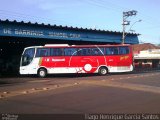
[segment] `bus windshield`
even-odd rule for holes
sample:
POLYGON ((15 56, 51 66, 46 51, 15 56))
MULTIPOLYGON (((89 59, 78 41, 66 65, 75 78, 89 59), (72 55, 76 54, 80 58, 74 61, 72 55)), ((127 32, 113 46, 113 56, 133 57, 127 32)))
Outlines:
POLYGON ((26 49, 23 54, 22 57, 21 62, 21 66, 25 66, 30 64, 32 61, 34 56, 35 50, 35 48, 28 48, 30 49, 26 49))

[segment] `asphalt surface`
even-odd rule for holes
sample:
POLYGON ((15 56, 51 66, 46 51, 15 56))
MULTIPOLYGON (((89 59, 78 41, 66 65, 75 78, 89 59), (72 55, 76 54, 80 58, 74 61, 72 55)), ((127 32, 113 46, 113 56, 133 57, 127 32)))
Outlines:
POLYGON ((106 76, 90 75, 66 75, 50 76, 46 78, 38 78, 34 76, 25 76, 18 78, 0 78, 0 113, 28 114, 75 114, 98 113, 126 113, 130 114, 143 113, 160 113, 160 72, 136 73, 132 74, 128 73, 122 74, 111 74, 106 76))

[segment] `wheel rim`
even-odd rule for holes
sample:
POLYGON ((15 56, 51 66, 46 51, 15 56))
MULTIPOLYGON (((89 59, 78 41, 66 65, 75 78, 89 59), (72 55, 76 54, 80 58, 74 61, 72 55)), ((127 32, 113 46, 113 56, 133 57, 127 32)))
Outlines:
POLYGON ((101 74, 105 75, 107 72, 107 70, 105 69, 101 69, 101 74))
POLYGON ((40 73, 40 76, 44 77, 45 75, 45 71, 41 70, 43 71, 40 71, 39 75, 40 73))

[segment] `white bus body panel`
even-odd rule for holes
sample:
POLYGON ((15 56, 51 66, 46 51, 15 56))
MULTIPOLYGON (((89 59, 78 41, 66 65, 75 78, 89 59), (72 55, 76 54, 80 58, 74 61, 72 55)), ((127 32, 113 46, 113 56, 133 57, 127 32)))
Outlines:
POLYGON ((113 73, 116 72, 128 72, 133 71, 133 65, 129 66, 121 66, 117 67, 109 66, 108 68, 109 72, 112 72, 110 73, 114 72, 113 73))
POLYGON ((40 58, 34 58, 33 60, 29 65, 23 66, 20 67, 20 74, 37 74, 37 71, 39 67, 39 62, 40 58))

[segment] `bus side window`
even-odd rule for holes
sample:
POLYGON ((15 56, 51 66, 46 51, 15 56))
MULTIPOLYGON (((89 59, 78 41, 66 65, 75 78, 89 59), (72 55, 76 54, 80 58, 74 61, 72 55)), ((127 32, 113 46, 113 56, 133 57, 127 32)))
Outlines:
POLYGON ((105 49, 105 54, 108 55, 118 55, 118 48, 116 47, 108 47, 106 48, 105 49))
POLYGON ((113 47, 113 53, 114 55, 118 55, 119 54, 118 51, 118 47, 113 47))
POLYGON ((125 46, 121 46, 123 47, 119 47, 119 53, 123 55, 124 54, 129 54, 129 47, 125 46))
POLYGON ((110 55, 111 53, 109 48, 105 48, 105 55, 110 55))
POLYGON ((64 55, 63 52, 63 48, 50 48, 50 56, 63 56, 64 55))
POLYGON ((102 55, 104 55, 104 48, 100 47, 102 48, 99 48, 102 55))
POLYGON ((103 48, 98 48, 100 49, 96 48, 91 48, 92 50, 92 55, 97 56, 103 55, 103 50, 104 52, 103 48))
POLYGON ((49 48, 37 48, 36 57, 44 57, 49 56, 49 48))
POLYGON ((76 56, 77 54, 77 49, 75 48, 64 48, 64 55, 67 56, 76 56))
POLYGON ((80 48, 78 54, 82 56, 88 56, 92 55, 91 49, 89 48, 80 48))

